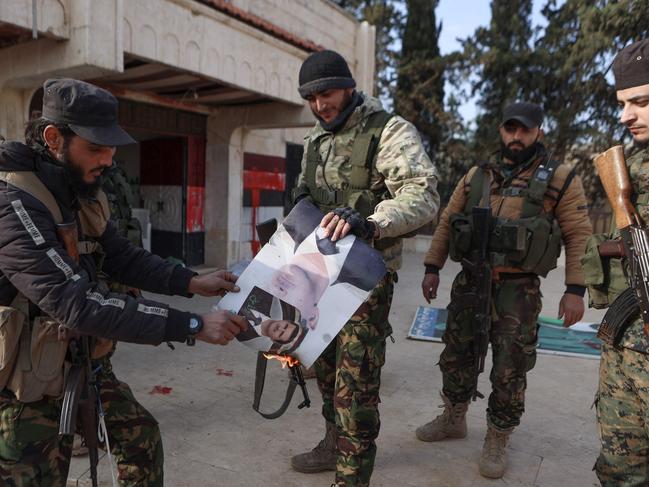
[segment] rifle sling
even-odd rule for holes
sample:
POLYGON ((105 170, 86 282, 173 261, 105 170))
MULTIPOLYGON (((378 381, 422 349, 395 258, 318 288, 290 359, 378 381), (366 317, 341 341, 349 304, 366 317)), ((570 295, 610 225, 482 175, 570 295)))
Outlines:
POLYGON ((283 415, 289 406, 296 388, 297 384, 294 380, 289 380, 285 398, 283 403, 275 412, 269 413, 264 413, 259 409, 265 381, 266 369, 268 361, 262 352, 259 352, 257 358, 254 396, 253 409, 266 419, 275 419, 283 415))

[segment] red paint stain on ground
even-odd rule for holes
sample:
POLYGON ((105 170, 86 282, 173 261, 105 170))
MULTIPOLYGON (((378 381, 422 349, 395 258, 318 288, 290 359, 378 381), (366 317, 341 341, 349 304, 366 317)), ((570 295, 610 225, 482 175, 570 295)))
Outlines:
POLYGON ((153 387, 153 389, 148 393, 151 394, 158 394, 167 395, 171 393, 172 389, 171 387, 161 386, 162 385, 157 385, 153 387))
POLYGON ((233 376, 233 371, 231 370, 225 370, 221 368, 217 368, 219 369, 216 369, 217 373, 217 375, 221 375, 231 377, 233 376))

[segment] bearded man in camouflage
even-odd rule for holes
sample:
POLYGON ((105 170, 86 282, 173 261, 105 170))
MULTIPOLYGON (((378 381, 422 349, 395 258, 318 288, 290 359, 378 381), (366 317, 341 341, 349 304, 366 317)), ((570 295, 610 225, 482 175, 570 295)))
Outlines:
POLYGON ((305 153, 293 201, 308 197, 325 215, 321 223, 326 235, 335 241, 351 232, 382 251, 388 272, 316 362, 315 367, 318 384, 323 397, 323 415, 326 421, 326 436, 312 451, 292 457, 292 465, 295 470, 306 473, 336 469, 336 486, 369 486, 376 453, 375 441, 380 425, 378 410, 380 374, 385 358, 386 339, 392 332, 388 319, 396 275, 401 263, 402 236, 419 228, 434 218, 438 212, 437 172, 425 152, 416 128, 400 117, 387 114, 378 100, 355 90, 356 84, 344 59, 334 51, 323 51, 309 55, 299 72, 299 94, 306 100, 318 121, 305 138, 305 153))
POLYGON ((491 288, 491 309, 491 328, 488 332, 493 354, 493 367, 490 375, 492 390, 488 400, 487 419, 488 428, 479 464, 480 475, 490 478, 502 478, 506 469, 506 447, 509 435, 518 424, 523 413, 527 374, 536 364, 537 320, 541 307, 540 276, 545 277, 556 265, 563 241, 566 251, 565 278, 566 290, 559 304, 559 317, 564 317, 564 326, 570 326, 583 317, 585 284, 579 260, 584 251, 586 240, 592 232, 583 187, 573 168, 555 161, 542 142, 543 111, 539 105, 519 101, 505 107, 500 130, 501 148, 491 159, 471 168, 457 185, 435 231, 424 262, 426 269, 422 284, 423 295, 428 302, 436 297, 440 271, 448 256, 464 265, 452 285, 448 316, 443 341, 445 345, 439 363, 443 376, 444 413, 416 430, 417 439, 432 442, 452 438, 463 438, 467 435, 466 413, 471 399, 478 396, 475 343, 476 316, 475 275, 465 261, 471 261, 474 247, 472 209, 477 206, 491 206, 492 215, 488 240, 488 253, 493 273, 491 288))

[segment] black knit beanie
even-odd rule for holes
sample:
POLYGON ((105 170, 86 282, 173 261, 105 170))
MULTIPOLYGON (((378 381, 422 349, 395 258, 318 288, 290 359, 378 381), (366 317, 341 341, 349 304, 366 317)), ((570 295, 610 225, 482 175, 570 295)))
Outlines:
POLYGON ((300 68, 299 77, 299 86, 298 90, 302 98, 306 98, 313 94, 330 89, 343 88, 352 88, 357 85, 352 76, 346 61, 340 54, 330 50, 325 50, 310 54, 300 68))

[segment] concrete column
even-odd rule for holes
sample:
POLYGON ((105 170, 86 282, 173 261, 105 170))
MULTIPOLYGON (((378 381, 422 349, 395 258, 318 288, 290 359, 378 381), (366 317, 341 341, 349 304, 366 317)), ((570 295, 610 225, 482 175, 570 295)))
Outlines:
POLYGON ((354 75, 358 88, 367 94, 373 94, 375 65, 375 36, 376 28, 365 21, 364 21, 357 26, 356 39, 356 51, 355 56, 357 61, 354 75))
POLYGON ((24 134, 24 127, 27 120, 27 108, 29 104, 28 93, 23 90, 6 88, 0 90, 0 134, 8 140, 23 140, 24 134))
POLYGON ((245 136, 251 129, 294 127, 304 127, 313 125, 313 117, 306 106, 296 107, 278 103, 268 103, 249 107, 220 109, 212 116, 208 117, 207 128, 205 202, 204 216, 205 230, 205 265, 224 268, 240 259, 240 232, 243 213, 243 152, 245 136))

